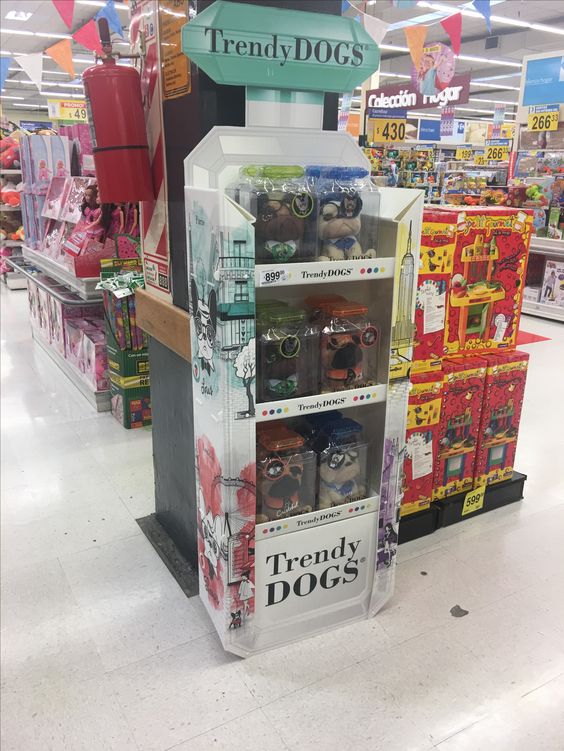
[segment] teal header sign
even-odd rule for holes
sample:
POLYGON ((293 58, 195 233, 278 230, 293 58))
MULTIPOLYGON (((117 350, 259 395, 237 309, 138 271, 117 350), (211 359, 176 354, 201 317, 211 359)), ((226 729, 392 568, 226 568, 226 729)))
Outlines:
POLYGON ((379 48, 361 25, 352 19, 331 15, 296 11, 218 0, 182 28, 182 51, 217 83, 290 90, 347 92, 359 85, 378 69, 380 58, 379 48))

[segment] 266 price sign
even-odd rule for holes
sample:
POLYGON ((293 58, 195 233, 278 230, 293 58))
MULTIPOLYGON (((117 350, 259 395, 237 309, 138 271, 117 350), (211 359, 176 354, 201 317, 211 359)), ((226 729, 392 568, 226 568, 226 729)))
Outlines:
POLYGON ((405 139, 406 131, 406 119, 375 119, 373 122, 373 142, 393 142, 402 141, 405 139))
POLYGON ((486 146, 486 161, 504 161, 508 159, 509 151, 508 147, 502 146, 486 146))
POLYGON ((528 129, 532 131, 553 131, 558 129, 559 115, 559 109, 557 104, 556 109, 551 111, 539 112, 529 112, 528 116, 527 125, 528 129))
POLYGON ((86 103, 80 100, 50 100, 48 102, 48 113, 50 118, 84 123, 88 122, 86 103))

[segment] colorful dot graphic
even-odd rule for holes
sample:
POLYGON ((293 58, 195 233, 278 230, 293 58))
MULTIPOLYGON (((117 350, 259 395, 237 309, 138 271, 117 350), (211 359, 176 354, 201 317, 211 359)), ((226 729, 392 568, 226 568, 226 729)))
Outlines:
POLYGON ((376 274, 380 272, 384 273, 385 269, 384 267, 363 267, 359 270, 361 275, 365 274, 369 274, 373 273, 376 274))

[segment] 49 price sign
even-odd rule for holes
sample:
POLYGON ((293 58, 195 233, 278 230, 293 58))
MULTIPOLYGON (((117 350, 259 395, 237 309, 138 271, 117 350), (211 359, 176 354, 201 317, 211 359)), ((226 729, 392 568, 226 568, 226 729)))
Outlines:
POLYGON ((373 142, 396 142, 405 140, 406 130, 406 119, 375 119, 373 122, 373 142))
POLYGON ((558 129, 559 117, 559 105, 541 105, 543 106, 530 107, 529 110, 527 124, 528 129, 535 132, 544 131, 553 131, 558 129))
POLYGON ((509 148, 506 146, 491 145, 486 147, 486 152, 485 156, 487 161, 504 161, 508 159, 509 153, 509 148))
POLYGON ((462 516, 473 513, 483 508, 486 485, 482 485, 470 491, 466 494, 461 514, 462 516))
POLYGON ((88 122, 86 103, 81 100, 50 100, 48 102, 48 107, 49 117, 54 119, 84 123, 88 122))

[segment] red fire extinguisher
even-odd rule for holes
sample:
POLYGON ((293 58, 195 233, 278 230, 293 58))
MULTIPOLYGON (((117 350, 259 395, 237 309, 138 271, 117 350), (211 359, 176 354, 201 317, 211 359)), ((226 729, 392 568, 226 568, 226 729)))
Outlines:
POLYGON ((141 95, 140 76, 134 67, 118 65, 113 57, 107 56, 101 65, 96 65, 84 71, 83 80, 92 135, 94 158, 100 198, 105 203, 137 202, 154 199, 154 195, 144 115, 141 95))

